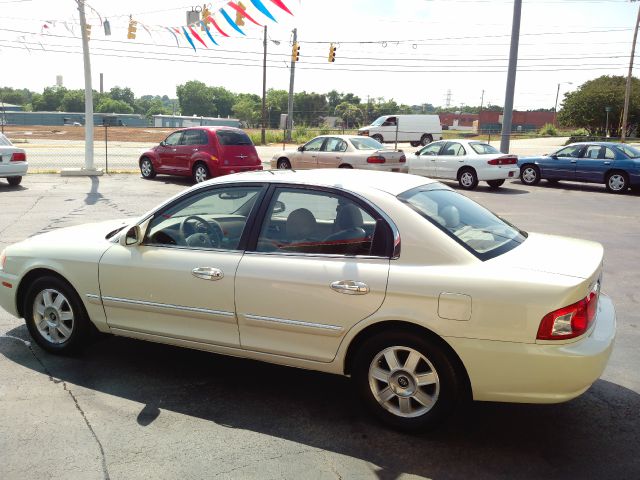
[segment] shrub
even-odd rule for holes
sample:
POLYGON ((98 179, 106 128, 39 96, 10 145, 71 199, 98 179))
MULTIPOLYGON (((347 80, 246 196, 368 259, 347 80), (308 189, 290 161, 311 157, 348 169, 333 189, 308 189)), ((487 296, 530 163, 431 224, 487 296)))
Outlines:
POLYGON ((556 136, 558 135, 558 131, 556 127, 553 124, 547 123, 540 129, 538 133, 541 135, 550 136, 556 136))

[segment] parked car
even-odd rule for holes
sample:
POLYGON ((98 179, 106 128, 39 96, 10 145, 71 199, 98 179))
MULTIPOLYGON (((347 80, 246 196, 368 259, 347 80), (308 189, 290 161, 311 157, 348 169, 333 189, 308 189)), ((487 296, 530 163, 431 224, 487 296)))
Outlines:
POLYGON ((388 115, 382 116, 373 121, 371 125, 359 129, 358 135, 370 136, 381 143, 397 142, 410 142, 413 147, 421 145, 426 145, 431 142, 442 138, 442 128, 438 115, 403 115, 388 115))
POLYGON ((457 180, 462 188, 470 190, 476 188, 479 181, 486 181, 490 188, 496 189, 503 185, 506 179, 517 178, 519 171, 517 164, 517 156, 502 153, 494 147, 484 142, 460 139, 435 142, 424 147, 409 157, 409 173, 435 178, 457 180))
POLYGON ((285 169, 336 168, 353 168, 400 172, 407 173, 406 156, 402 151, 387 149, 377 141, 366 137, 351 135, 321 135, 294 150, 289 150, 276 153, 271 160, 271 168, 285 169))
POLYGON ((28 164, 25 150, 14 146, 12 143, 4 134, 0 133, 0 178, 6 178, 8 182, 11 186, 16 186, 20 184, 23 176, 27 174, 28 168, 28 164))
POLYGON ((237 172, 258 170, 262 169, 261 161, 249 136, 242 130, 231 127, 217 127, 213 126, 182 129, 172 133, 158 145, 144 152, 139 159, 139 166, 143 179, 152 179, 158 174, 166 174, 192 177, 194 183, 199 183, 210 178, 237 172))
POLYGON ((584 142, 573 143, 558 150, 552 154, 535 157, 523 157, 518 160, 521 181, 527 185, 536 185, 542 178, 552 182, 563 180, 594 183, 604 183, 608 191, 614 193, 623 193, 630 187, 635 189, 640 188, 640 150, 627 144, 608 142, 584 142))
POLYGON ((582 394, 601 375, 611 352, 615 334, 615 312, 611 300, 601 293, 603 247, 595 242, 523 232, 446 185, 422 177, 381 171, 329 170, 252 172, 218 178, 184 191, 139 218, 128 222, 114 221, 65 228, 38 235, 7 247, 0 255, 0 306, 16 317, 24 317, 32 338, 49 353, 67 353, 85 345, 91 330, 320 371, 351 376, 365 404, 377 417, 397 428, 412 430, 430 427, 447 415, 459 401, 469 398, 488 401, 546 403, 563 402, 582 394))

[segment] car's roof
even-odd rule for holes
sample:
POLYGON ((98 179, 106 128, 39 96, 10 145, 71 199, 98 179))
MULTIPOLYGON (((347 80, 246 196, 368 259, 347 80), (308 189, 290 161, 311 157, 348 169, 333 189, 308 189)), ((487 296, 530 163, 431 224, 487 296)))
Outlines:
POLYGON ((313 138, 331 138, 350 139, 356 138, 358 139, 371 138, 371 137, 360 135, 348 135, 334 134, 336 135, 330 134, 328 134, 324 135, 320 135, 313 138))
POLYGON ((575 142, 569 145, 595 145, 602 146, 619 147, 621 143, 613 142, 609 142, 596 141, 592 142, 575 142))
POLYGON ((271 170, 247 172, 224 176, 207 181, 206 183, 257 182, 286 183, 335 187, 355 192, 364 192, 368 189, 374 189, 386 192, 395 196, 413 188, 438 182, 424 177, 408 174, 343 168, 344 169, 292 170, 271 170))

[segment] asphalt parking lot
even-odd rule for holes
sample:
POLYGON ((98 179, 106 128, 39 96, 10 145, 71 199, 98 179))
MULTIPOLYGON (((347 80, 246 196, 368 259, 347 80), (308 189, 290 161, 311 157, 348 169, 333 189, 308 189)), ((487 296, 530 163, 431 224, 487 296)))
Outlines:
MULTIPOLYGON (((104 337, 80 357, 54 357, 30 343, 25 324, 0 309, 0 479, 260 478, 431 479, 580 479, 640 478, 640 374, 640 290, 640 194, 611 195, 602 186, 565 183, 528 187, 512 181, 495 193, 483 185, 467 195, 525 230, 578 237, 601 242, 605 248, 604 292, 612 297, 618 314, 618 335, 613 355, 603 376, 581 397, 561 405, 519 405, 476 403, 434 433, 408 436, 382 428, 362 412, 352 395, 348 379, 116 337, 104 337)), ((0 180, 0 249, 33 234, 75 224, 139 215, 189 185, 188 181, 166 177, 148 181, 126 174, 88 178, 41 174, 26 176, 18 189, 0 180)))

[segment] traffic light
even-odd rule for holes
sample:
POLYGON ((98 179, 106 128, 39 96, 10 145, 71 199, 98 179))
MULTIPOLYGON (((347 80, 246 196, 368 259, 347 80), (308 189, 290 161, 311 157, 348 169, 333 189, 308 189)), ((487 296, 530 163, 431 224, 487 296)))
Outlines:
POLYGON ((330 48, 328 58, 328 62, 335 62, 336 46, 333 45, 333 42, 330 46, 330 48))
MULTIPOLYGON (((236 13, 236 18, 235 22, 238 26, 242 26, 245 25, 244 19, 244 15, 238 11, 236 13)), ((245 6, 242 2, 238 2, 238 6, 242 11, 246 10, 245 6)))
POLYGON ((137 25, 137 21, 135 21, 130 18, 128 29, 128 33, 127 38, 130 39, 135 39, 136 37, 137 25))
POLYGON ((110 36, 111 34, 111 28, 108 20, 107 18, 104 22, 103 27, 104 25, 104 32, 105 36, 110 36))
POLYGON ((298 42, 294 42, 293 44, 292 51, 292 61, 295 62, 299 61, 299 56, 300 46, 298 42))
POLYGON ((208 9, 206 5, 204 5, 202 9, 201 16, 201 21, 204 23, 201 23, 201 29, 203 32, 207 29, 210 22, 209 18, 211 14, 210 10, 208 9))

